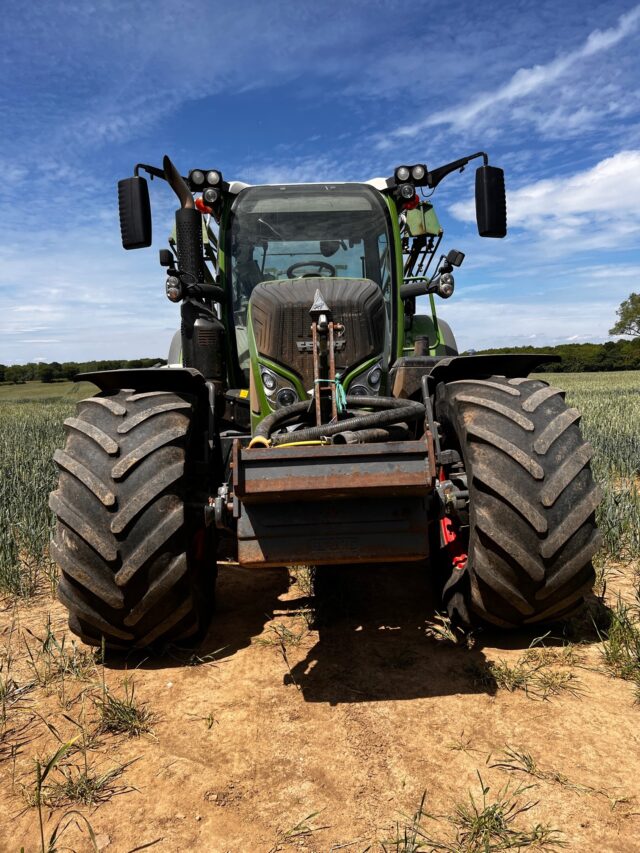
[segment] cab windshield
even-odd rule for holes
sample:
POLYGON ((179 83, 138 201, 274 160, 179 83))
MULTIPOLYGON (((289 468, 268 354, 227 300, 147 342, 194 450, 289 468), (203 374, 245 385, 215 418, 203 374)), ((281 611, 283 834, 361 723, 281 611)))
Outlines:
POLYGON ((246 326, 248 305, 252 290, 259 282, 312 276, 369 279, 379 284, 385 298, 389 320, 392 312, 392 269, 390 221, 386 205, 378 192, 371 187, 360 184, 300 185, 251 187, 242 191, 234 202, 227 231, 227 253, 233 316, 240 367, 245 373, 249 366, 246 326))

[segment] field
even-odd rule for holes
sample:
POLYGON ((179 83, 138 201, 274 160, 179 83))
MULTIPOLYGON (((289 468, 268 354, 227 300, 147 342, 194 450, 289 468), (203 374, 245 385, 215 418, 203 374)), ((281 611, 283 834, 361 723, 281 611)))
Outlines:
POLYGON ((62 422, 84 391, 69 384, 0 386, 0 815, 0 851, 104 850, 114 853, 137 850, 274 853, 278 850, 484 853, 501 850, 566 850, 623 853, 640 849, 640 786, 637 757, 640 744, 640 430, 640 372, 544 376, 567 391, 567 400, 583 412, 582 430, 595 449, 593 468, 605 495, 598 515, 605 542, 596 563, 598 583, 587 613, 551 635, 486 633, 462 640, 439 615, 424 565, 346 567, 326 585, 311 569, 245 570, 226 565, 221 568, 217 615, 208 636, 196 650, 168 648, 163 655, 104 659, 65 633, 65 610, 54 600, 55 571, 46 554, 51 522, 46 497, 57 479, 50 455, 63 437, 62 422))

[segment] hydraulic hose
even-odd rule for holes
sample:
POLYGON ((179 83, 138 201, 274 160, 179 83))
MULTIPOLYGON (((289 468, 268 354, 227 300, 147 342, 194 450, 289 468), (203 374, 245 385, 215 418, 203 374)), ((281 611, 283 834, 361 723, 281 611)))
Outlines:
MULTIPOLYGON (((317 426, 295 431, 295 441, 307 441, 344 432, 386 426, 403 421, 413 421, 425 414, 425 406, 421 403, 414 401, 389 397, 347 396, 347 406, 360 408, 365 407, 381 409, 381 411, 359 415, 331 424, 317 426)), ((310 404, 306 401, 277 411, 265 418, 256 429, 256 436, 269 438, 274 430, 296 415, 308 411, 310 404)), ((291 432, 272 438, 272 445, 282 444, 292 440, 291 432)))
POLYGON ((258 426, 255 433, 254 438, 263 438, 268 440, 272 431, 279 426, 283 426, 300 415, 309 413, 310 400, 306 400, 277 410, 263 419, 258 426))
POLYGON ((382 442, 402 440, 410 437, 409 428, 408 424, 404 423, 395 423, 384 428, 380 427, 354 431, 348 430, 338 433, 333 436, 332 444, 358 444, 382 442))

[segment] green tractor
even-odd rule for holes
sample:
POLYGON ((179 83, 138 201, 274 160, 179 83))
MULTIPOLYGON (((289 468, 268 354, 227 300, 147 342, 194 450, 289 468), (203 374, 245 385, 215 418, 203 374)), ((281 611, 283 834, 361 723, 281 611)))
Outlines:
POLYGON ((505 175, 481 151, 430 171, 425 164, 399 165, 392 176, 363 182, 253 186, 226 180, 218 169, 194 169, 184 178, 167 156, 161 169, 141 163, 118 187, 123 247, 128 250, 151 245, 149 186, 140 172, 168 182, 180 201, 169 249, 160 250, 160 262, 167 269, 166 296, 181 307, 181 325, 172 342, 166 367, 87 373, 77 378, 95 383, 101 392, 79 403, 75 416, 66 420, 66 444, 54 455, 61 475, 49 503, 58 520, 50 552, 60 568, 59 598, 68 609, 70 629, 86 643, 124 649, 198 638, 206 629, 212 614, 218 559, 254 568, 307 564, 318 566, 378 562, 425 561, 441 591, 443 609, 461 626, 485 624, 510 628, 560 619, 580 607, 595 580, 591 560, 600 543, 594 513, 600 498, 589 467, 591 448, 581 437, 578 411, 565 405, 562 392, 528 374, 555 356, 459 355, 451 328, 436 316, 435 297, 450 298, 462 252, 439 253, 443 233, 433 206, 417 194, 482 156, 475 183, 477 223, 480 237, 506 236, 505 175), (428 296, 429 311, 416 314, 419 296, 428 296))

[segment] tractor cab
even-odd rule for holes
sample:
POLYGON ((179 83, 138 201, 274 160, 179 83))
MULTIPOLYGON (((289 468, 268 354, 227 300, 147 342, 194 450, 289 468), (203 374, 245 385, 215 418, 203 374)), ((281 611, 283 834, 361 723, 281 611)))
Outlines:
POLYGON ((397 315, 397 258, 391 213, 383 195, 367 184, 322 184, 246 187, 235 197, 222 230, 221 243, 224 254, 224 285, 229 297, 227 307, 227 326, 233 330, 231 349, 242 384, 251 387, 260 412, 264 414, 312 395, 314 380, 309 311, 318 292, 343 329, 335 344, 336 371, 347 391, 351 385, 365 388, 364 393, 378 393, 391 353, 394 325, 397 315))

